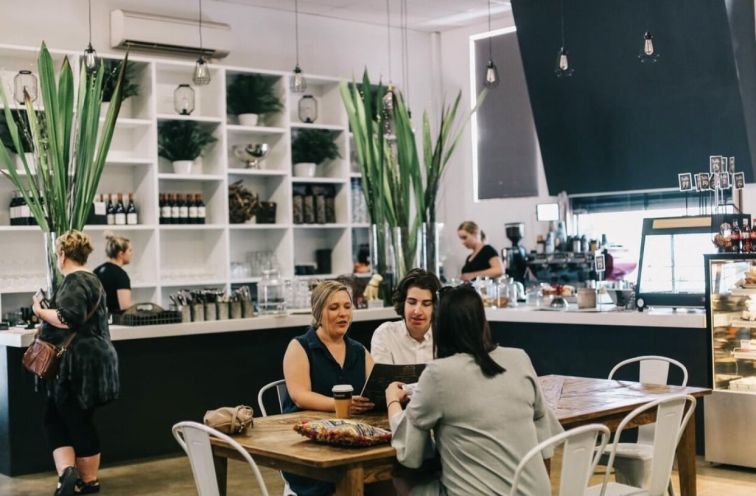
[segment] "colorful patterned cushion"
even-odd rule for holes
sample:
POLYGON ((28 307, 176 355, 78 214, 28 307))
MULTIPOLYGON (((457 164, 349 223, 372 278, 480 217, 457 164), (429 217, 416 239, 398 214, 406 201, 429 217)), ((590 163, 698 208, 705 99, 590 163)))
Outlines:
POLYGON ((392 440, 390 431, 357 421, 338 419, 302 421, 294 425, 294 430, 300 434, 314 441, 334 445, 360 447, 388 443, 392 440))

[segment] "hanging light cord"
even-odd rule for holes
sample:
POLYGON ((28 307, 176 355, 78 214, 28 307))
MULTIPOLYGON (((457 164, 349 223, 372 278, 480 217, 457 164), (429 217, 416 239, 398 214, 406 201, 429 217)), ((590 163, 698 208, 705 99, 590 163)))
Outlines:
POLYGON ((402 50, 403 56, 402 79, 404 86, 404 91, 408 108, 410 107, 410 85, 408 80, 409 70, 409 48, 408 41, 407 0, 402 0, 401 23, 402 21, 402 50))
POLYGON ((202 27, 202 0, 199 0, 199 23, 198 21, 199 30, 200 50, 204 49, 203 48, 202 27))
POLYGON ((298 23, 298 0, 294 0, 295 6, 295 42, 296 62, 295 66, 299 67, 299 46, 298 23))
POLYGON ((564 8, 564 0, 560 0, 560 18, 561 40, 561 44, 563 48, 565 45, 565 31, 564 8))
POLYGON ((388 52, 388 61, 389 83, 393 82, 392 81, 391 46, 391 42, 390 19, 390 0, 386 0, 387 25, 387 30, 388 52))
POLYGON ((492 47, 491 24, 491 0, 488 0, 488 40, 489 56, 489 60, 492 60, 492 47))
POLYGON ((92 25, 91 4, 91 0, 89 0, 88 5, 88 12, 89 32, 89 44, 91 47, 92 35, 92 25))

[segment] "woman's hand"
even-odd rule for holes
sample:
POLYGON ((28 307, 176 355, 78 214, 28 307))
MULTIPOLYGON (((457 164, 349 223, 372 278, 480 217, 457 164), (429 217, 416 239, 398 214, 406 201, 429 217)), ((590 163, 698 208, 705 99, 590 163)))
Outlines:
POLYGON ((375 405, 367 398, 360 396, 353 396, 352 401, 350 407, 350 414, 353 415, 360 414, 373 409, 375 405))
POLYGON ((42 292, 38 292, 34 294, 32 298, 33 302, 32 307, 32 311, 35 316, 37 316, 42 308, 41 303, 44 299, 44 296, 40 293, 42 292))
POLYGON ((407 395, 403 388, 404 384, 400 382, 395 381, 390 384, 387 388, 385 393, 387 405, 393 402, 405 403, 408 399, 407 395))

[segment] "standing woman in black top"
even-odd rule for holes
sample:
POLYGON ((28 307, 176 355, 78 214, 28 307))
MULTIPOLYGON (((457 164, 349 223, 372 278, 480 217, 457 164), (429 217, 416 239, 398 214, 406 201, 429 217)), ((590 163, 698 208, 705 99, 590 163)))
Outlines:
POLYGON ((134 253, 129 239, 109 232, 105 232, 106 244, 105 250, 108 261, 97 267, 94 272, 100 280, 105 290, 108 310, 112 314, 120 314, 132 305, 130 278, 122 267, 129 264, 134 253))
POLYGON ((99 493, 98 473, 101 455, 98 435, 93 420, 94 408, 117 399, 119 392, 118 358, 110 338, 104 292, 100 281, 85 265, 93 248, 89 236, 78 231, 67 231, 56 240, 57 266, 64 278, 54 294, 49 308, 42 308, 42 295, 35 295, 32 308, 34 313, 42 320, 39 333, 42 339, 59 346, 74 332, 76 334, 61 361, 57 377, 47 381, 47 400, 44 418, 44 426, 59 477, 55 496, 99 493))
POLYGON ((501 276, 503 272, 502 264, 496 249, 485 243, 486 235, 474 221, 463 221, 458 228, 458 236, 464 246, 473 252, 467 257, 464 265, 461 271, 461 276, 462 280, 468 281, 478 277, 490 277, 495 278, 501 276))

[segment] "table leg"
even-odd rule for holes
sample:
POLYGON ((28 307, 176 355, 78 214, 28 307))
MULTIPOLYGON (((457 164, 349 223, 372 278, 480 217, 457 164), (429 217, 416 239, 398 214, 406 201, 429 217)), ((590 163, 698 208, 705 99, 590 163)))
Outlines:
POLYGON ((336 484, 335 496, 364 496, 364 481, 365 477, 364 468, 361 466, 354 466, 345 470, 343 476, 336 484))
POLYGON ((228 458, 221 456, 215 456, 214 454, 213 458, 218 486, 220 496, 226 496, 227 492, 227 474, 228 458))
POLYGON ((696 496, 697 492, 696 483, 696 445, 695 432, 696 420, 694 411, 689 420, 684 430, 677 448, 676 454, 680 484, 680 488, 681 496, 696 496))

